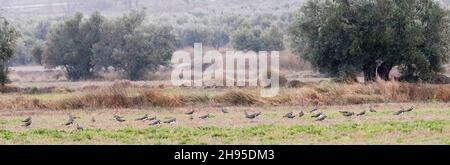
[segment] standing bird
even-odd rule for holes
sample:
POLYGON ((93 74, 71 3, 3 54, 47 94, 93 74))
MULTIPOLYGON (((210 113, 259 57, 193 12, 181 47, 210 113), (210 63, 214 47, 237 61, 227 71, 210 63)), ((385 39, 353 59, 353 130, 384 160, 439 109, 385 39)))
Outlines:
POLYGON ((405 112, 410 112, 414 110, 416 108, 413 106, 405 110, 403 111, 405 112))
POLYGON ((313 106, 315 107, 309 112, 312 113, 318 110, 318 107, 317 106, 313 106))
POLYGON ((291 119, 295 118, 295 115, 293 115, 293 112, 289 112, 282 117, 291 119))
POLYGON ((377 112, 371 105, 369 108, 369 112, 377 112))
POLYGON ((248 114, 248 112, 247 111, 243 112, 245 113, 245 117, 249 119, 254 119, 255 118, 261 114, 261 112, 256 113, 252 114, 248 114))
POLYGON ((72 125, 74 122, 74 117, 70 114, 69 113, 68 118, 69 116, 68 121, 63 125, 67 126, 72 125))
POLYGON ((77 123, 76 129, 80 131, 83 131, 85 129, 83 127, 78 124, 77 123))
POLYGON ((298 117, 303 117, 304 116, 304 112, 302 111, 300 111, 298 117))
POLYGON ((403 108, 402 109, 394 113, 394 115, 402 115, 405 111, 403 108))
POLYGON ((28 127, 32 124, 32 120, 30 119, 25 122, 23 122, 25 123, 21 126, 28 127))
POLYGON ((357 114, 357 116, 363 116, 367 113, 366 112, 365 110, 357 114))
POLYGON ((355 113, 354 112, 344 111, 338 111, 344 116, 349 117, 354 115, 355 113))
POLYGON ((148 114, 146 114, 143 116, 135 119, 138 120, 143 121, 148 119, 148 114))
POLYGON ((184 113, 184 114, 188 115, 192 115, 195 111, 196 110, 192 109, 191 110, 184 113))
POLYGON ((21 122, 25 122, 23 123, 28 122, 32 120, 32 117, 30 116, 28 117, 24 120, 21 122))
POLYGON ((314 121, 322 121, 326 119, 328 117, 325 115, 321 115, 314 121))
POLYGON ((316 118, 322 115, 324 113, 321 112, 317 112, 319 113, 312 114, 311 117, 312 118, 316 118))
POLYGON ((115 114, 113 118, 117 121, 119 122, 123 122, 127 120, 123 119, 123 117, 116 115, 115 114))
POLYGON ((158 125, 162 122, 159 120, 155 120, 148 125, 158 125))
POLYGON ((163 122, 166 123, 171 124, 176 122, 176 118, 172 118, 163 122))
POLYGON ((225 108, 221 107, 220 110, 222 113, 229 113, 225 108))
POLYGON ((205 119, 210 117, 210 114, 209 113, 205 115, 198 117, 201 119, 205 119))

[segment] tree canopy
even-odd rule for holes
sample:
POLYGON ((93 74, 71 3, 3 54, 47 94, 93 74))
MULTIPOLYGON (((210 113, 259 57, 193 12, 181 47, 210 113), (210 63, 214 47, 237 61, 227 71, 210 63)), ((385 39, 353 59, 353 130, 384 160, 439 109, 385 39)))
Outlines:
POLYGON ((7 78, 8 70, 8 64, 9 60, 13 57, 15 50, 17 38, 19 37, 19 35, 16 30, 6 19, 1 16, 0 17, 0 84, 3 85, 8 82, 8 76, 7 78))
POLYGON ((354 78, 359 72, 363 72, 366 81, 374 81, 377 72, 382 79, 389 79, 389 72, 395 66, 399 66, 402 74, 401 79, 411 81, 429 81, 442 70, 442 65, 448 62, 449 34, 449 11, 436 1, 428 0, 395 1, 389 0, 309 0, 300 10, 290 28, 291 46, 294 52, 310 62, 317 70, 342 78, 354 78))
MULTIPOLYGON (((176 39, 172 32, 171 27, 147 25, 144 24, 145 16, 145 12, 141 10, 132 12, 116 19, 107 19, 98 12, 94 12, 88 19, 84 19, 82 14, 78 13, 74 16, 62 22, 55 27, 51 29, 47 39, 43 58, 44 64, 48 67, 55 67, 60 66, 66 69, 68 76, 71 80, 76 80, 90 78, 98 70, 112 68, 123 73, 126 78, 133 80, 137 80, 143 78, 145 72, 154 70, 160 65, 165 65, 175 48, 176 39)), ((39 53, 38 46, 35 51, 39 53)))

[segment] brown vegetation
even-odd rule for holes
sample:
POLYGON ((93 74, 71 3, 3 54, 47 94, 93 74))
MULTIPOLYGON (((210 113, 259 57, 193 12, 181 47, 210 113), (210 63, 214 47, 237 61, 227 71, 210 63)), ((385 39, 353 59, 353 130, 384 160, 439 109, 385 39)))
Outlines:
MULTIPOLYGON (((133 86, 130 82, 120 81, 109 87, 70 93, 65 98, 59 99, 49 99, 43 100, 18 96, 0 100, 0 109, 73 109, 96 108, 131 108, 151 106, 162 107, 178 107, 186 105, 199 105, 197 104, 216 105, 250 106, 257 105, 311 105, 315 104, 324 105, 340 105, 372 103, 405 102, 424 102, 431 101, 446 102, 450 101, 450 85, 415 84, 405 83, 394 81, 379 81, 375 83, 367 84, 356 83, 352 84, 344 84, 329 82, 323 82, 316 84, 308 84, 298 88, 281 88, 278 96, 271 98, 264 98, 259 96, 260 88, 224 89, 214 89, 214 95, 204 94, 208 91, 191 92, 187 91, 188 95, 182 94, 187 92, 176 92, 181 89, 171 87, 170 90, 175 92, 167 93, 166 89, 154 88, 140 88, 133 86)), ((185 89, 188 90, 197 91, 197 89, 185 89)))

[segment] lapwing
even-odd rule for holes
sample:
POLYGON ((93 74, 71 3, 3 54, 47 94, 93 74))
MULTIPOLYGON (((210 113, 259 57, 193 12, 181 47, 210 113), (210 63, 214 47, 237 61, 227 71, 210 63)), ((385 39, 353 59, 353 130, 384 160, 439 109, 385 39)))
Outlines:
POLYGON ((25 123, 21 126, 28 127, 32 124, 32 120, 30 120, 32 119, 28 120, 25 122, 23 122, 25 123))
POLYGON ((262 113, 260 112, 252 114, 248 114, 248 113, 246 110, 244 113, 246 118, 250 119, 254 119, 262 113))
POLYGON ((394 115, 402 115, 405 111, 403 108, 402 109, 394 113, 394 115))
POLYGON ((21 122, 25 122, 23 123, 28 122, 32 120, 32 117, 30 116, 28 117, 24 120, 21 122))
POLYGON ((405 112, 410 112, 414 110, 416 108, 413 106, 405 110, 403 111, 405 112))
POLYGON ((210 117, 210 114, 206 114, 206 115, 201 116, 198 118, 202 119, 206 119, 210 117))
POLYGON ((67 126, 72 125, 74 122, 74 118, 70 113, 68 116, 68 121, 63 125, 67 126))
POLYGON ((319 116, 315 121, 322 121, 326 119, 327 117, 327 116, 323 114, 319 116))
POLYGON ((76 129, 80 131, 84 130, 84 128, 78 124, 76 125, 76 129))
POLYGON ((169 119, 165 121, 164 122, 164 123, 171 124, 176 122, 176 118, 173 118, 169 119))
POLYGON ((315 106, 314 107, 311 111, 310 109, 310 113, 312 113, 318 110, 318 108, 319 107, 315 106))
POLYGON ((221 107, 220 110, 222 113, 229 113, 225 108, 221 107))
POLYGON ((295 115, 293 115, 293 112, 289 112, 282 117, 291 119, 295 118, 295 115))
POLYGON ((357 116, 363 116, 367 113, 366 112, 364 109, 363 111, 357 114, 357 116))
POLYGON ((338 111, 344 116, 349 117, 354 115, 355 113, 354 112, 344 111, 338 111))
POLYGON ((298 116, 299 118, 304 116, 304 112, 302 111, 300 111, 298 116))
POLYGON ((136 120, 141 121, 147 120, 148 118, 148 114, 145 114, 144 116, 137 118, 136 119, 136 120))
POLYGON ((183 114, 190 115, 194 114, 195 110, 193 109, 192 109, 188 111, 183 114))
POLYGON ((116 115, 114 115, 114 119, 119 122, 123 122, 126 121, 123 117, 116 115))
POLYGON ((320 112, 318 112, 316 113, 311 115, 312 118, 316 118, 322 115, 324 113, 320 112))
POLYGON ((369 112, 377 112, 371 105, 369 108, 369 112))
POLYGON ((162 122, 160 120, 154 120, 148 125, 158 125, 162 122))

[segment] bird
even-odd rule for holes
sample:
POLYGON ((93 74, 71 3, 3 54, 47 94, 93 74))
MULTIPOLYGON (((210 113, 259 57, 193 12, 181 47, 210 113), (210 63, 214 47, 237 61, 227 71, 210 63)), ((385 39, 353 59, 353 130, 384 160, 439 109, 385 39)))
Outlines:
POLYGON ((76 129, 80 131, 84 130, 84 128, 78 124, 77 123, 76 129))
POLYGON ((245 117, 249 119, 254 119, 255 118, 261 114, 261 112, 256 113, 252 114, 248 114, 248 112, 247 111, 243 112, 245 113, 245 117))
POLYGON ((328 117, 325 115, 321 115, 314 121, 322 121, 326 119, 328 117))
POLYGON ((402 109, 394 113, 394 115, 400 115, 404 113, 405 111, 403 108, 402 109))
POLYGON ((338 111, 344 116, 349 117, 354 115, 355 113, 354 112, 344 111, 338 111))
POLYGON ((229 113, 225 108, 221 107, 220 110, 222 113, 229 113))
POLYGON ((72 125, 74 122, 74 117, 70 114, 67 116, 69 117, 68 121, 63 125, 67 126, 72 125))
POLYGON ((149 124, 150 125, 157 125, 161 123, 161 121, 159 120, 152 120, 154 121, 149 124))
POLYGON ((208 114, 198 117, 201 119, 205 119, 210 117, 210 114, 208 114))
POLYGON ((310 116, 313 118, 316 118, 322 115, 324 113, 320 112, 317 112, 319 113, 316 113, 310 116))
POLYGON ((282 117, 291 119, 295 118, 295 115, 293 115, 293 112, 289 112, 282 117))
POLYGON ((415 107, 413 106, 405 110, 403 111, 405 112, 409 112, 413 111, 415 107))
POLYGON ((357 114, 357 116, 364 116, 366 112, 365 110, 357 114))
POLYGON ((21 122, 25 122, 23 123, 28 122, 32 120, 32 117, 30 116, 28 117, 24 120, 21 122))
POLYGON ((300 111, 298 117, 303 117, 304 116, 304 112, 302 111, 300 111))
POLYGON ((152 120, 156 120, 158 118, 155 116, 153 117, 147 118, 147 120, 151 121, 152 120))
POLYGON ((148 114, 146 114, 143 116, 135 119, 137 120, 141 120, 141 121, 149 119, 148 118, 148 114))
POLYGON ((369 108, 369 112, 377 112, 371 105, 369 108))
POLYGON ((163 122, 166 123, 171 124, 176 122, 176 118, 172 118, 163 122))
POLYGON ((184 113, 184 114, 188 115, 192 115, 195 111, 196 110, 192 109, 191 110, 184 113))
POLYGON ((318 110, 318 107, 317 106, 313 106, 315 107, 309 112, 312 113, 318 110))
POLYGON ((114 115, 114 119, 119 122, 123 122, 127 120, 123 119, 123 117, 116 115, 114 115))
POLYGON ((31 119, 25 122, 23 122, 25 123, 21 126, 28 127, 32 124, 32 120, 31 119))

